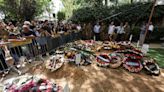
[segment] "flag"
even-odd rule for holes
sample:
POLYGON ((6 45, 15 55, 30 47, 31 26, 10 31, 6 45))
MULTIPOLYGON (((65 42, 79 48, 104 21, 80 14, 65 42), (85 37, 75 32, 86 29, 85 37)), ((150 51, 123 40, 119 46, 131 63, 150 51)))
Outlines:
POLYGON ((164 5, 164 0, 157 0, 156 2, 156 6, 160 5, 164 5))

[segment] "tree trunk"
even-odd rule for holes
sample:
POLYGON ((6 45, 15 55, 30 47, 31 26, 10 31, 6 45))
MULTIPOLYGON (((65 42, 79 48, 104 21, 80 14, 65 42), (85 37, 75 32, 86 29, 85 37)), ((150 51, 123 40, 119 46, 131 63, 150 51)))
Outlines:
POLYGON ((108 0, 105 0, 105 5, 108 6, 108 0))
POLYGON ((118 0, 115 0, 115 3, 117 7, 118 5, 118 0))
POLYGON ((133 0, 131 0, 131 5, 133 2, 133 0))

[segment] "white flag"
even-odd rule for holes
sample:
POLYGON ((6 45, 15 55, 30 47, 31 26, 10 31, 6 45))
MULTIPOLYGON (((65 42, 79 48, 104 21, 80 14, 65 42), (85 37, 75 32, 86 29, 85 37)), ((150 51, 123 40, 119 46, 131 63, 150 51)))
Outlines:
POLYGON ((159 5, 164 5, 164 0, 157 0, 156 5, 156 6, 159 5))

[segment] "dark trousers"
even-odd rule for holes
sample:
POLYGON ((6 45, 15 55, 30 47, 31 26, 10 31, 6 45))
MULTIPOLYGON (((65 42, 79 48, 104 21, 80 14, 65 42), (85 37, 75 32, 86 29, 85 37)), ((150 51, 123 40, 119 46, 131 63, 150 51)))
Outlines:
POLYGON ((118 34, 117 39, 117 41, 122 41, 122 38, 123 34, 118 34))
POLYGON ((100 33, 95 33, 96 39, 96 41, 99 41, 100 39, 100 33))
POLYGON ((146 38, 146 43, 150 43, 151 39, 152 31, 148 30, 148 32, 146 38))

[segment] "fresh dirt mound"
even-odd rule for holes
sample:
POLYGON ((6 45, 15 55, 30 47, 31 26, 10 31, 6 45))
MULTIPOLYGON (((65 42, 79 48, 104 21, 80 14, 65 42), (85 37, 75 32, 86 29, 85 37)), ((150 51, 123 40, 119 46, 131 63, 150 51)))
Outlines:
MULTIPOLYGON (((52 79, 56 81, 58 81, 59 85, 62 84, 64 78, 67 83, 68 83, 70 90, 70 92, 164 92, 164 70, 161 70, 161 75, 159 76, 151 76, 147 75, 144 73, 130 73, 122 68, 114 69, 108 68, 104 68, 98 67, 93 64, 89 66, 82 66, 78 67, 72 64, 69 64, 65 63, 63 67, 58 70, 53 72, 51 72, 45 68, 44 64, 39 65, 35 67, 28 69, 30 70, 26 72, 34 75, 38 74, 46 76, 48 79, 52 79)), ((8 78, 15 77, 18 75, 10 75, 6 77, 8 78)))
MULTIPOLYGON (((135 73, 130 73, 122 68, 117 69, 103 68, 98 67, 94 65, 83 67, 85 66, 78 67, 74 65, 69 64, 65 64, 62 68, 54 72, 50 72, 49 70, 45 70, 45 68, 43 67, 37 66, 41 68, 38 70, 43 71, 39 73, 44 75, 51 79, 58 80, 65 78, 66 79, 71 90, 71 92, 163 92, 164 90, 164 70, 160 71, 162 72, 160 76, 153 76, 145 75, 145 73, 141 73, 143 72, 137 74, 135 73)), ((35 71, 31 71, 31 73, 36 73, 37 68, 35 71)))

